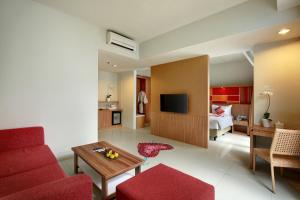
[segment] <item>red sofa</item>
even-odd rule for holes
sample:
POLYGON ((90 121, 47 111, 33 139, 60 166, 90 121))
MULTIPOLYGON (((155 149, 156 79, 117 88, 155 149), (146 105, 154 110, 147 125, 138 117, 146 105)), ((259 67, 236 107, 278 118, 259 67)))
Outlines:
POLYGON ((24 128, 0 130, 0 200, 82 200, 92 200, 92 183, 91 178, 85 175, 67 176, 60 167, 55 157, 47 145, 44 144, 44 131, 42 127, 32 127, 28 128, 24 128))
POLYGON ((193 177, 167 166, 162 164, 160 164, 154 167, 153 167, 122 183, 117 186, 116 191, 116 199, 119 200, 182 200, 214 200, 215 198, 214 187, 211 185, 193 177))

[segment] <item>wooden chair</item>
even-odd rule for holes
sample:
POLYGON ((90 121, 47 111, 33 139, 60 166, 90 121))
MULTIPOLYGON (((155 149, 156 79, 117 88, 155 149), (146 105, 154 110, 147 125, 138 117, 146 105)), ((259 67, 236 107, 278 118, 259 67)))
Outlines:
POLYGON ((300 168, 300 131, 296 130, 276 129, 272 144, 270 149, 258 148, 254 148, 253 159, 253 171, 255 171, 256 160, 256 156, 258 156, 270 163, 271 170, 272 184, 272 189, 275 194, 275 184, 274 167, 281 167, 281 176, 283 173, 283 168, 300 168))

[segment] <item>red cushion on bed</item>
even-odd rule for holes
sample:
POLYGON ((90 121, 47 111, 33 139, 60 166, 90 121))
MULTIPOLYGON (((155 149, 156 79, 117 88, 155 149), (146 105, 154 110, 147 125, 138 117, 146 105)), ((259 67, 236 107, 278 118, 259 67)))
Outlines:
POLYGON ((219 105, 219 107, 215 109, 217 115, 221 116, 224 115, 224 111, 225 112, 219 105))
POLYGON ((171 200, 180 200, 184 199, 193 200, 214 200, 214 187, 200 180, 169 167, 162 164, 160 164, 124 182, 117 186, 116 191, 116 198, 119 200, 152 200, 156 199, 171 200))

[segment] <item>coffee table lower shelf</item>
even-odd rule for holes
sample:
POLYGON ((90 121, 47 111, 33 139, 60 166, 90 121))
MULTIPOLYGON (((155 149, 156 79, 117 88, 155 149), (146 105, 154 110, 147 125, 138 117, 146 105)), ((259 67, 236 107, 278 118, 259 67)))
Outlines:
POLYGON ((138 174, 141 172, 141 165, 143 164, 144 160, 123 150, 103 141, 100 142, 71 148, 74 153, 74 172, 76 175, 79 171, 79 168, 85 173, 91 176, 93 180, 94 185, 101 190, 102 199, 112 199, 115 195, 115 189, 117 185, 138 174), (119 158, 115 160, 111 160, 106 158, 98 153, 93 151, 94 148, 98 148, 103 147, 109 148, 119 153, 119 158), (130 173, 128 172, 135 169, 135 172, 130 173), (80 162, 78 161, 80 157, 80 162))
MULTIPOLYGON (((131 171, 127 172, 124 173, 112 178, 107 181, 107 199, 111 199, 111 198, 115 197, 116 187, 116 186, 125 181, 133 177, 134 177, 134 172, 131 171)), ((94 186, 98 188, 101 192, 102 190, 102 177, 94 170, 89 166, 83 162, 80 162, 79 160, 79 167, 82 172, 89 175, 92 178, 94 186)))

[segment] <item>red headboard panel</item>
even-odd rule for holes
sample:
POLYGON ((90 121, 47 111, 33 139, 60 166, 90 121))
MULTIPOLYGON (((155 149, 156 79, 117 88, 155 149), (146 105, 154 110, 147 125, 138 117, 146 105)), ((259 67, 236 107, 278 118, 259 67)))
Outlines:
POLYGON ((251 99, 253 90, 253 86, 240 86, 242 87, 237 86, 234 86, 230 87, 212 87, 210 91, 210 97, 211 103, 215 103, 232 104, 251 104, 251 99))

